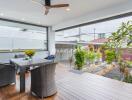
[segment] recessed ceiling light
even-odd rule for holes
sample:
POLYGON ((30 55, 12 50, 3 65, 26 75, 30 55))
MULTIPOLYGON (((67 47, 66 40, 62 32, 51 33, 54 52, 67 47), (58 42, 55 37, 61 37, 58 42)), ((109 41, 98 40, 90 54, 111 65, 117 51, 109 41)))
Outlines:
POLYGON ((66 11, 70 11, 71 9, 70 8, 66 8, 66 11))
POLYGON ((4 13, 0 13, 0 16, 4 16, 4 13))
POLYGON ((24 18, 20 19, 23 21, 26 19, 24 18))

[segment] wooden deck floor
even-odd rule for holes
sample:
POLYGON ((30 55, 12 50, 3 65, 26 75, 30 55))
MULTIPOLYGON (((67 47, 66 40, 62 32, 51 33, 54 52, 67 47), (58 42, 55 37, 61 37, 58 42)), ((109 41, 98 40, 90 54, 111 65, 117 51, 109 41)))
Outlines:
MULTIPOLYGON (((109 79, 104 77, 91 74, 87 73, 79 74, 68 71, 68 69, 62 65, 60 63, 57 67, 56 72, 56 82, 58 90, 57 94, 53 96, 48 98, 44 98, 43 100, 132 100, 132 85, 130 84, 120 82, 115 80, 109 79)), ((30 94, 30 74, 27 74, 26 77, 26 92, 24 93, 19 94, 19 78, 17 75, 17 80, 16 85, 12 85, 0 88, 0 100, 42 100, 30 94)))

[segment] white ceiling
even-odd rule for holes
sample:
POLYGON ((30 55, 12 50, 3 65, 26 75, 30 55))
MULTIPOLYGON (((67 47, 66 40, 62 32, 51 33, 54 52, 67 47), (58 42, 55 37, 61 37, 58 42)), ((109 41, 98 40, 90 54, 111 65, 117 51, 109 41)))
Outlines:
POLYGON ((0 0, 0 13, 1 13, 5 14, 1 16, 0 17, 7 18, 15 20, 28 22, 36 24, 46 25, 50 26, 51 25, 56 25, 64 21, 67 21, 78 17, 83 16, 89 13, 104 9, 114 6, 119 6, 117 5, 127 2, 132 0, 52 0, 52 2, 53 4, 58 3, 68 3, 70 4, 70 8, 71 10, 69 12, 65 10, 67 8, 57 9, 51 9, 50 13, 46 16, 44 14, 44 8, 40 5, 36 3, 32 2, 32 0, 0 0))

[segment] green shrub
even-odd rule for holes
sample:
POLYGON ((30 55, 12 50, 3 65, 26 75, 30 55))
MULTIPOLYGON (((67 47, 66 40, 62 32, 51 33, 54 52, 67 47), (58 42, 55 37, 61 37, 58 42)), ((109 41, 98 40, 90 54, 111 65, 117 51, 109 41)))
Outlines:
POLYGON ((97 59, 101 58, 101 53, 100 52, 96 52, 95 54, 96 58, 97 59))
POLYGON ((127 67, 126 63, 122 60, 119 62, 118 62, 120 70, 120 72, 125 73, 125 70, 127 67))
POLYGON ((132 77, 129 73, 128 75, 126 75, 123 81, 128 83, 132 83, 132 77))
POLYGON ((114 50, 107 50, 105 51, 106 57, 106 62, 110 64, 111 63, 115 60, 115 57, 116 55, 114 50))
POLYGON ((80 68, 81 70, 84 65, 85 63, 85 57, 86 51, 80 48, 82 47, 78 46, 77 45, 75 52, 75 65, 78 67, 76 68, 80 70, 80 68))
POLYGON ((132 68, 132 61, 126 61, 127 66, 128 68, 132 68))
POLYGON ((88 51, 86 54, 86 59, 90 61, 91 62, 93 62, 95 60, 96 56, 95 52, 91 51, 88 51))

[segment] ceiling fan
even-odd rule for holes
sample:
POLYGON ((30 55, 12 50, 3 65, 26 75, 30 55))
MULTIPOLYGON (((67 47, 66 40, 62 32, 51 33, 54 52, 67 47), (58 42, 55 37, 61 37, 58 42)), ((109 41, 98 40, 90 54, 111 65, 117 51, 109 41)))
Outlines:
MULTIPOLYGON (((45 7, 45 15, 47 15, 48 14, 50 9, 52 8, 56 8, 69 7, 69 4, 56 4, 52 5, 51 2, 51 0, 39 0, 39 2, 37 3, 39 3, 43 6, 45 7)), ((31 0, 36 2, 38 1, 35 0, 31 0)))

